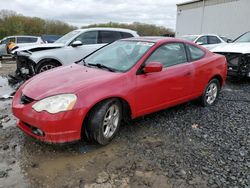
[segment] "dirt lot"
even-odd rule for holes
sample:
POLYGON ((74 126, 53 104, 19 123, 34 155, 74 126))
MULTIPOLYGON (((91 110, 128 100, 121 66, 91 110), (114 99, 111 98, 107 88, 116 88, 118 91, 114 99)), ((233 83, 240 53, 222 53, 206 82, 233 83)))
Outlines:
MULTIPOLYGON (((204 108, 193 102, 185 104, 134 120, 128 125, 123 125, 118 135, 109 146, 101 147, 87 144, 82 141, 71 145, 58 146, 41 143, 25 135, 15 125, 15 119, 11 114, 11 99, 0 100, 0 183, 0 187, 121 187, 181 187, 185 188, 194 187, 200 188, 205 187, 250 187, 250 81, 237 81, 229 80, 222 91, 217 104, 209 108, 204 108)), ((6 75, 15 69, 15 65, 3 64, 0 70, 0 75, 6 75)), ((11 92, 11 88, 6 84, 6 79, 0 78, 0 93, 11 92)))

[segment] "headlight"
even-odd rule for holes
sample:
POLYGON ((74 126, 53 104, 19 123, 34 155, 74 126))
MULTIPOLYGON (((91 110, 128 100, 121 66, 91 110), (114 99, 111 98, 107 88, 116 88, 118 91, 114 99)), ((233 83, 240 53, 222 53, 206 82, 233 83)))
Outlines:
POLYGON ((61 95, 57 95, 49 97, 48 97, 39 101, 32 106, 32 108, 38 112, 45 111, 46 111, 53 114, 59 112, 71 110, 74 106, 76 102, 77 98, 77 96, 73 94, 59 94, 61 95))

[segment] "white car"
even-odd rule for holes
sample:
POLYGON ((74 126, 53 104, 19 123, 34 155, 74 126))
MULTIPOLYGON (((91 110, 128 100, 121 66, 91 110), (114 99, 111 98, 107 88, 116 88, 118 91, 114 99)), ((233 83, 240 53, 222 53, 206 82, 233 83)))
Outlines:
POLYGON ((236 39, 231 43, 222 45, 212 49, 212 52, 217 53, 218 53, 225 56, 227 60, 228 66, 228 76, 239 77, 239 78, 246 77, 250 78, 250 31, 245 33, 236 39))
POLYGON ((210 50, 224 43, 230 42, 230 39, 228 39, 225 37, 220 36, 212 34, 206 34, 204 35, 187 35, 179 37, 180 38, 186 40, 191 41, 199 45, 201 45, 206 48, 210 50))
POLYGON ((17 74, 25 75, 29 77, 41 72, 51 69, 58 66, 70 64, 80 60, 88 55, 93 52, 107 44, 111 43, 117 40, 125 38, 136 37, 138 36, 137 32, 132 30, 127 29, 115 28, 88 28, 86 29, 80 29, 70 32, 51 44, 46 44, 30 46, 25 47, 16 49, 17 50, 11 51, 17 60, 17 74))
POLYGON ((9 55, 7 51, 7 45, 11 42, 15 43, 16 45, 16 47, 22 47, 30 45, 39 44, 41 44, 45 42, 40 38, 42 37, 30 36, 9 36, 4 38, 0 41, 0 59, 3 56, 9 55))

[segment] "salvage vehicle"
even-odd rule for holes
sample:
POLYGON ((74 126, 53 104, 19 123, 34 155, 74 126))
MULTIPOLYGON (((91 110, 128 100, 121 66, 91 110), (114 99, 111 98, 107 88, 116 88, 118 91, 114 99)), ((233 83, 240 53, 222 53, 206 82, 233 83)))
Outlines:
POLYGON ((0 58, 4 57, 2 56, 6 56, 10 55, 10 52, 7 47, 9 44, 10 43, 15 44, 15 48, 27 46, 29 45, 40 44, 44 43, 41 37, 31 36, 10 36, 3 38, 0 42, 0 58))
POLYGON ((214 104, 218 96, 220 89, 224 85, 227 73, 227 65, 225 57, 211 52, 206 49, 191 42, 173 38, 137 37, 139 38, 122 39, 104 47, 75 64, 56 68, 37 75, 24 83, 14 95, 12 107, 13 113, 18 119, 18 127, 27 134, 42 141, 53 143, 62 143, 75 141, 84 138, 90 141, 103 145, 108 144, 116 135, 122 120, 126 121, 157 111, 198 98, 203 106, 209 106, 214 104))
POLYGON ((224 43, 231 42, 231 40, 223 36, 220 36, 212 34, 205 34, 201 35, 187 35, 179 37, 179 38, 190 41, 194 42, 199 45, 201 45, 206 48, 210 50, 224 43))
POLYGON ((120 39, 134 37, 138 36, 137 32, 132 30, 127 29, 115 28, 88 28, 86 29, 80 29, 70 32, 57 40, 51 44, 46 44, 30 46, 24 48, 20 48, 12 52, 16 58, 17 66, 16 74, 21 75, 28 78, 34 75, 62 65, 67 65, 79 60, 101 47, 107 44, 115 41, 120 39))
POLYGON ((228 76, 242 78, 250 77, 250 32, 245 33, 234 40, 233 43, 227 44, 220 46, 217 47, 212 50, 214 52, 225 56, 227 60, 228 66, 228 76))

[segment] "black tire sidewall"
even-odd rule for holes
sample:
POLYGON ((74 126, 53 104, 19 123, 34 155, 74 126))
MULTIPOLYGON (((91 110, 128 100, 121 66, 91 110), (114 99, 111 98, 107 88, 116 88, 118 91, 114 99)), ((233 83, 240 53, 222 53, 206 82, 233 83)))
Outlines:
POLYGON ((209 82, 205 89, 201 98, 201 102, 202 106, 207 107, 207 106, 211 106, 215 104, 219 95, 221 87, 220 89, 220 83, 217 79, 213 79, 210 81, 209 82), (218 92, 217 90, 217 95, 215 101, 211 104, 207 103, 206 97, 206 93, 208 88, 212 83, 215 83, 217 86, 218 92))
POLYGON ((93 141, 99 144, 104 145, 108 144, 116 135, 119 129, 121 123, 122 115, 122 110, 120 101, 116 99, 112 99, 105 101, 98 104, 94 107, 90 114, 88 123, 86 126, 87 136, 90 141, 93 141), (103 121, 107 111, 111 105, 112 105, 115 104, 118 106, 119 110, 119 115, 120 113, 118 124, 116 129, 114 133, 111 138, 106 138, 103 133, 103 121))

